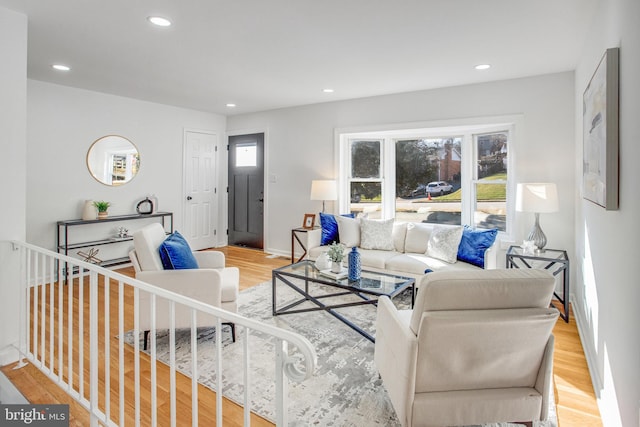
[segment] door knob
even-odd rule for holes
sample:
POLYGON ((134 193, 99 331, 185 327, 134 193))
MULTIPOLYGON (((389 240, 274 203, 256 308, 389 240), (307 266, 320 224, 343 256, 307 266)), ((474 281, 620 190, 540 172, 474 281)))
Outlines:
POLYGON ((187 196, 187 200, 189 201, 193 199, 192 198, 191 196, 187 196))

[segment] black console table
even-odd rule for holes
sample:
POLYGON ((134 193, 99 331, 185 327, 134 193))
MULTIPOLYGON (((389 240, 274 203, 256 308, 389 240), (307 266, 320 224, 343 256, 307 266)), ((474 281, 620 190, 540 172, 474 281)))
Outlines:
MULTIPOLYGON (((137 214, 110 216, 104 219, 86 220, 79 219, 59 221, 57 223, 56 244, 57 252, 69 256, 69 252, 77 249, 92 248, 97 246, 110 245, 133 240, 131 233, 124 237, 106 236, 97 239, 84 241, 70 241, 70 229, 83 226, 88 227, 100 224, 120 222, 127 225, 131 221, 158 218, 168 234, 173 232, 173 213, 169 212, 158 212, 150 214, 137 214)), ((97 264, 103 267, 113 266, 128 263, 129 259, 128 254, 124 256, 105 260, 103 260, 97 264)))

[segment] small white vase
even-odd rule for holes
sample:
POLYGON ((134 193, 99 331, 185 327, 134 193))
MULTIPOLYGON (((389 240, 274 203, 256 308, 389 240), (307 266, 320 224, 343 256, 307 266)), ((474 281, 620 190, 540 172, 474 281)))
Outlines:
POLYGON ((340 273, 342 270, 342 264, 343 263, 339 262, 332 261, 331 268, 331 272, 336 273, 340 273))
POLYGON ((95 220, 97 215, 97 210, 93 204, 93 200, 86 200, 84 204, 83 210, 82 213, 82 220, 95 220))

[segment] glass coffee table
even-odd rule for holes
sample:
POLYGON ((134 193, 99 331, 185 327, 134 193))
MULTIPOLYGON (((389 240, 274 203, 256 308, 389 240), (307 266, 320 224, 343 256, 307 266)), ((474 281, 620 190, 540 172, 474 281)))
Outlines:
POLYGON ((379 296, 387 296, 392 299, 409 288, 411 288, 411 307, 413 307, 415 295, 415 279, 411 278, 363 270, 359 281, 350 281, 346 278, 337 280, 322 274, 315 266, 313 261, 307 260, 285 266, 272 271, 272 308, 273 316, 323 310, 329 313, 369 340, 375 343, 375 338, 342 314, 337 312, 336 309, 361 305, 376 305, 379 296), (277 283, 281 283, 297 292, 302 297, 281 307, 277 307, 277 283), (358 297, 356 301, 346 301, 337 297, 345 295, 354 295, 358 297), (325 285, 324 293, 317 293, 319 285, 325 285), (299 307, 306 302, 312 303, 313 307, 299 307), (328 299, 338 300, 332 302, 328 299), (330 291, 326 292, 328 286, 330 291))

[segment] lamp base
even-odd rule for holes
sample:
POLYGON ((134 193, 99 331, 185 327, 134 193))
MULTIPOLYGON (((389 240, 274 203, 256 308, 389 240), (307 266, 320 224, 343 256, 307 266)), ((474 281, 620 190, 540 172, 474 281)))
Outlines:
POLYGON ((533 227, 527 237, 527 240, 533 241, 536 246, 540 252, 544 252, 544 248, 547 243, 547 239, 539 224, 539 213, 535 213, 535 222, 533 227))

